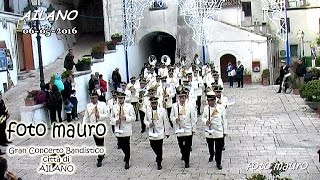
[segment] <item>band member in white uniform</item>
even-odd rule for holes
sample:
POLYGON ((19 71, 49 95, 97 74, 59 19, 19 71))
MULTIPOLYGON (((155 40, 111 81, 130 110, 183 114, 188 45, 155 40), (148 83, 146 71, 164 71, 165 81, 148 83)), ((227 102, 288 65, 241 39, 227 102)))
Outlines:
POLYGON ((192 135, 195 130, 196 126, 196 114, 194 110, 190 104, 186 104, 186 97, 187 91, 186 93, 185 88, 179 88, 177 91, 178 98, 178 102, 173 105, 171 115, 171 119, 174 123, 175 130, 177 137, 180 150, 182 157, 181 159, 185 161, 185 168, 189 168, 190 151, 192 143, 192 135))
POLYGON ((145 112, 144 111, 144 101, 145 97, 147 94, 146 80, 144 79, 140 79, 140 88, 138 90, 138 103, 137 108, 139 112, 139 114, 141 125, 141 133, 144 133, 145 131, 145 125, 143 121, 144 121, 145 112))
POLYGON ((115 129, 115 136, 117 137, 118 141, 118 145, 125 155, 124 159, 125 165, 125 169, 129 169, 130 151, 130 137, 132 134, 132 122, 135 121, 135 115, 133 107, 130 103, 125 103, 125 96, 127 96, 123 93, 119 92, 118 95, 118 104, 114 105, 112 111, 111 117, 111 121, 116 124, 115 129))
POLYGON ((205 135, 208 146, 209 152, 210 153, 209 162, 213 161, 214 154, 217 167, 220 171, 222 169, 221 160, 222 155, 223 139, 224 131, 226 128, 225 120, 223 116, 225 110, 223 106, 219 104, 216 103, 216 97, 213 91, 207 93, 207 97, 208 103, 209 104, 204 107, 204 111, 202 116, 202 120, 205 124, 206 125, 205 130, 205 135))
POLYGON ((164 108, 166 111, 169 118, 169 122, 171 127, 173 127, 173 124, 170 118, 170 116, 172 108, 172 99, 175 95, 175 89, 171 88, 173 87, 169 85, 171 84, 167 84, 167 80, 166 82, 167 77, 163 77, 161 78, 162 82, 162 86, 157 88, 157 93, 156 97, 160 98, 159 99, 160 107, 164 108))
MULTIPOLYGON (((117 91, 113 90, 111 91, 112 97, 112 98, 107 101, 107 107, 109 111, 109 116, 108 118, 110 119, 111 112, 113 105, 117 104, 118 103, 117 100, 117 91)), ((112 124, 111 120, 110 122, 111 127, 113 134, 115 129, 115 124, 112 124)))
POLYGON ((151 108, 148 108, 146 114, 144 122, 149 129, 149 136, 150 144, 153 150, 156 155, 157 169, 160 170, 162 169, 162 165, 163 145, 163 140, 166 135, 167 139, 169 136, 169 127, 168 120, 167 118, 165 109, 161 108, 158 108, 158 98, 154 97, 153 97, 149 99, 151 103, 151 108))
MULTIPOLYGON (((226 109, 227 107, 228 99, 222 95, 223 88, 219 85, 218 86, 214 88, 214 91, 216 95, 216 102, 217 104, 221 104, 226 109)), ((226 132, 228 126, 228 122, 226 118, 226 110, 224 110, 223 116, 225 121, 224 121, 226 129, 225 127, 225 129, 223 139, 223 145, 222 150, 225 150, 225 138, 226 134, 227 130, 226 132)))
MULTIPOLYGON (((90 124, 105 123, 106 125, 107 119, 108 115, 109 117, 110 109, 109 111, 105 102, 98 101, 98 94, 94 93, 93 93, 90 95, 91 103, 87 104, 87 107, 84 114, 83 120, 83 124, 90 124)), ((93 135, 96 145, 104 147, 104 137, 96 136, 98 135, 93 135)), ((104 155, 98 155, 97 163, 97 167, 101 167, 102 165, 102 160, 104 159, 104 155)))

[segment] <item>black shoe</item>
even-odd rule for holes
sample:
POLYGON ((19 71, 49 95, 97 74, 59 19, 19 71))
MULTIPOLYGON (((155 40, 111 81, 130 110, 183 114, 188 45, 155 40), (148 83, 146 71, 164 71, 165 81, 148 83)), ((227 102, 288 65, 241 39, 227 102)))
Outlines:
POLYGON ((129 165, 128 161, 125 165, 125 168, 126 170, 129 169, 129 165))
POLYGON ((282 93, 278 91, 277 93, 282 93))
POLYGON ((213 160, 213 156, 210 156, 209 158, 209 162, 212 162, 213 160))
POLYGON ((5 143, 2 143, 1 146, 9 146, 5 143))
POLYGON ((144 133, 145 131, 146 130, 142 130, 141 133, 144 133))
POLYGON ((158 166, 157 164, 157 169, 160 170, 162 169, 162 165, 160 163, 158 166))
POLYGON ((11 141, 6 141, 5 143, 9 144, 13 142, 11 141))
POLYGON ((236 88, 240 88, 238 85, 236 88))
POLYGON ((217 164, 217 168, 220 170, 222 170, 222 168, 221 164, 217 164))
POLYGON ((185 167, 185 168, 189 168, 190 167, 188 162, 187 164, 186 162, 185 167))
POLYGON ((0 155, 3 155, 7 153, 1 152, 0 151, 0 155))
POLYGON ((225 150, 225 146, 223 146, 222 148, 223 152, 225 150))
POLYGON ((240 87, 243 88, 243 87, 244 86, 240 87))

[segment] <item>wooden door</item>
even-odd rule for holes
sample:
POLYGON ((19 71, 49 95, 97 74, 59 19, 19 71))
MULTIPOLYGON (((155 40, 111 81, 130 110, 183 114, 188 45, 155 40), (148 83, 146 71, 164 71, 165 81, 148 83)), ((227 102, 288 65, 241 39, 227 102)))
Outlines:
POLYGON ((223 81, 224 82, 228 82, 228 77, 227 72, 228 62, 231 62, 234 67, 236 67, 236 57, 230 54, 227 54, 223 55, 220 59, 220 67, 221 77, 223 81))
POLYGON ((33 70, 35 69, 34 66, 33 47, 32 46, 32 39, 30 34, 22 34, 23 57, 23 65, 24 69, 28 71, 29 70, 33 70))

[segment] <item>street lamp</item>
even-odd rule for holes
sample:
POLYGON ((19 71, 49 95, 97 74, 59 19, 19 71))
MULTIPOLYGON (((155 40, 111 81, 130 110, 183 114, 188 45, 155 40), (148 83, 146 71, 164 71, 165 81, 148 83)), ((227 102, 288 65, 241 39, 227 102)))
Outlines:
MULTIPOLYGON (((38 17, 36 21, 35 19, 35 22, 30 19, 28 19, 30 27, 31 28, 37 33, 36 39, 37 37, 38 53, 39 62, 40 80, 40 88, 41 90, 45 90, 45 86, 43 68, 43 63, 42 56, 41 43, 40 28, 41 30, 40 24, 40 20, 38 20, 42 17, 38 17)), ((30 12, 31 12, 31 16, 32 18, 36 16, 37 15, 39 15, 35 12, 41 10, 42 6, 40 4, 39 6, 39 1, 37 1, 37 5, 32 5, 32 4, 25 8, 23 12, 25 13, 30 12)), ((56 11, 55 10, 51 4, 47 9, 46 13, 47 15, 54 11, 56 11)), ((50 22, 49 20, 50 25, 52 26, 54 22, 52 19, 50 22)))

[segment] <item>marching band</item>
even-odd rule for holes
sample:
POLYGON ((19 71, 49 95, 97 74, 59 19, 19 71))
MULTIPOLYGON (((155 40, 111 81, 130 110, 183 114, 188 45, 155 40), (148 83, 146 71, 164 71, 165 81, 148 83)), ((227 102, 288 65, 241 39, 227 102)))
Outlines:
MULTIPOLYGON (((130 151, 130 138, 132 134, 132 122, 140 119, 141 127, 141 134, 147 130, 151 147, 156 156, 157 169, 162 170, 163 139, 172 133, 173 131, 177 138, 177 143, 180 149, 181 157, 185 164, 185 168, 190 167, 190 153, 192 150, 192 139, 194 134, 197 130, 197 121, 199 117, 205 125, 204 134, 208 145, 209 153, 209 162, 213 161, 215 155, 216 166, 220 171, 222 168, 222 152, 224 149, 224 137, 226 136, 227 128, 226 109, 228 105, 228 99, 222 95, 223 85, 219 72, 215 71, 215 65, 206 63, 202 67, 198 56, 196 55, 190 67, 187 67, 184 56, 180 63, 172 64, 169 56, 165 55, 161 57, 161 66, 156 66, 157 60, 153 54, 149 58, 149 65, 145 65, 138 79, 131 77, 129 83, 122 82, 121 87, 116 91, 112 91, 112 98, 108 100, 106 105, 108 117, 113 132, 118 141, 118 148, 122 150, 124 154, 125 169, 129 169, 130 151)), ((103 157, 99 156, 97 164, 100 168, 103 157)), ((98 146, 101 144, 96 141, 98 146)))

